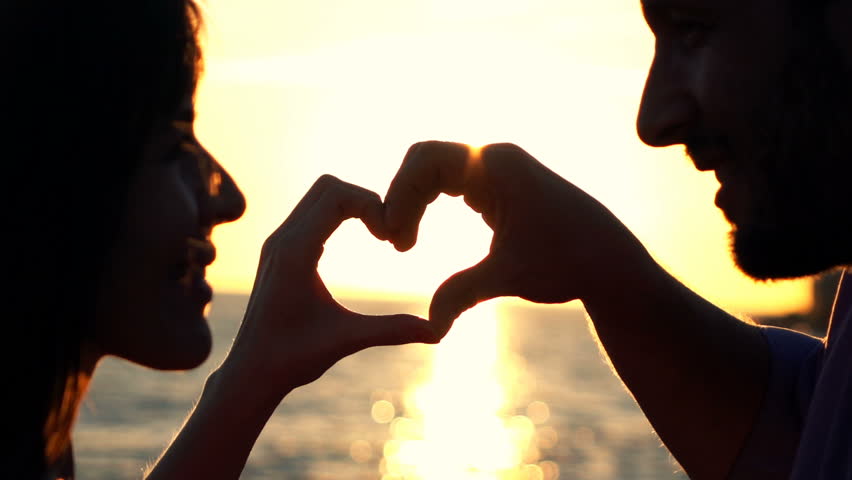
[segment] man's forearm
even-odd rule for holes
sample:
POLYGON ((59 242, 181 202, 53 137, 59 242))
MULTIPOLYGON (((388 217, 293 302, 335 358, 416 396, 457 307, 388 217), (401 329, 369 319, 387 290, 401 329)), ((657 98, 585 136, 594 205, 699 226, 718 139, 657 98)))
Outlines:
POLYGON ((275 398, 258 398, 246 393, 251 390, 240 386, 250 387, 251 380, 230 378, 221 370, 217 370, 208 379, 199 401, 178 435, 146 476, 146 480, 196 479, 215 480, 238 479, 253 447, 264 426, 280 401, 275 398))
POLYGON ((737 319, 701 298, 669 275, 650 259, 640 267, 628 265, 608 290, 584 301, 598 337, 618 374, 632 393, 662 440, 693 479, 721 479, 725 477, 746 439, 763 399, 769 372, 769 351, 762 334, 757 327, 737 319))

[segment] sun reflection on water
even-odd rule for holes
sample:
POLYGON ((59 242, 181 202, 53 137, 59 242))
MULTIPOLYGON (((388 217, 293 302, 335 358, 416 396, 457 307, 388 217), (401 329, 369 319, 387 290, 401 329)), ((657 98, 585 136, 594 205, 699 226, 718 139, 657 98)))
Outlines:
MULTIPOLYGON (((552 462, 535 463, 540 460, 536 425, 546 421, 549 414, 547 404, 535 401, 527 407, 526 415, 512 415, 510 406, 514 393, 504 380, 514 374, 514 366, 504 347, 496 302, 485 302, 467 312, 455 322, 452 332, 434 350, 431 379, 407 392, 405 399, 405 416, 395 417, 390 424, 390 439, 385 443, 380 468, 383 480, 553 480, 559 477, 558 467, 552 462)), ((555 443, 552 430, 544 429, 549 443, 555 443)))

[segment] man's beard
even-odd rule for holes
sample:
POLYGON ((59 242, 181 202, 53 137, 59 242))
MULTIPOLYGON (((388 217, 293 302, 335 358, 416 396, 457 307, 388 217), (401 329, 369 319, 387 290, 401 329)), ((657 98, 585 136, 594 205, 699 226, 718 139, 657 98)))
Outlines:
POLYGON ((757 171, 763 176, 767 186, 766 197, 752 198, 753 208, 749 220, 735 226, 731 234, 732 249, 736 263, 743 272, 758 280, 794 278, 816 274, 839 266, 852 264, 852 192, 847 188, 852 182, 852 157, 844 146, 852 136, 852 77, 841 53, 829 38, 820 14, 801 23, 786 67, 754 124, 766 126, 757 139, 758 162, 757 171))

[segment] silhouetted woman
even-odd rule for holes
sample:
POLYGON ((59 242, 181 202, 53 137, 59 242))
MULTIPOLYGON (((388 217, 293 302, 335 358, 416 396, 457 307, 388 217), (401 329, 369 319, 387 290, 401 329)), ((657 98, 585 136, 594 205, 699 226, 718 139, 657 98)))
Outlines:
MULTIPOLYGON (((209 237, 214 226, 240 218, 246 201, 230 177, 198 141, 193 132, 194 94, 202 63, 198 37, 201 24, 199 8, 190 0, 94 0, 85 2, 10 0, 0 5, 0 69, 0 105, 4 174, 4 274, 6 283, 3 361, 4 371, 4 420, 3 477, 19 479, 73 479, 71 432, 83 396, 100 359, 114 355, 154 369, 177 370, 197 367, 209 356, 211 337, 203 311, 212 294, 203 272, 216 255, 209 237)), ((264 243, 256 280, 241 329, 226 359, 209 377, 197 405, 178 436, 148 474, 148 479, 238 478, 254 442, 275 407, 292 389, 316 379, 340 358, 373 345, 437 341, 427 322, 410 316, 368 317, 349 312, 334 301, 315 272, 324 241, 345 218, 359 217, 379 239, 385 237, 380 198, 376 194, 328 176, 320 178, 286 220, 264 243)))

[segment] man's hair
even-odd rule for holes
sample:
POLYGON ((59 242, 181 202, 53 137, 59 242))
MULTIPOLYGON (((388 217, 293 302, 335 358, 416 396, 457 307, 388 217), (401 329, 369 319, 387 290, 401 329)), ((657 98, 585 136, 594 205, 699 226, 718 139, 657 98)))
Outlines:
POLYGON ((3 331, 8 342, 1 355, 6 372, 3 412, 11 426, 2 430, 15 443, 4 451, 4 468, 9 478, 42 478, 46 469, 69 453, 71 427, 85 387, 80 384, 81 345, 89 339, 99 278, 122 222, 130 179, 140 164, 142 152, 157 120, 172 117, 188 94, 193 96, 201 66, 201 50, 198 41, 202 15, 193 0, 95 0, 80 2, 49 0, 7 0, 0 8, 0 113, 2 120, 0 134, 6 178, 3 193, 6 246, 3 273, 13 284, 4 304, 8 311, 3 331))

